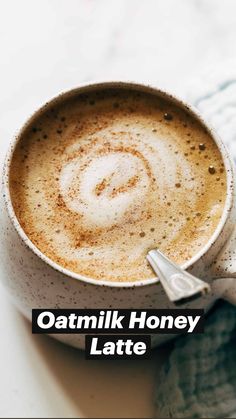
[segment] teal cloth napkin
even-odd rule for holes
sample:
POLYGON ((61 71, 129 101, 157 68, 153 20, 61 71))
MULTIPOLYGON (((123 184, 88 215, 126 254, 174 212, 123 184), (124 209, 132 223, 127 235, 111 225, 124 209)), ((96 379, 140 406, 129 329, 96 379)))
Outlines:
MULTIPOLYGON (((236 418, 236 307, 220 300, 206 318, 205 334, 200 335, 183 336, 177 339, 168 359, 164 365, 158 379, 158 383, 155 394, 155 400, 158 412, 158 417, 165 418, 236 418)), ((203 76, 189 86, 189 92, 185 97, 199 109, 217 130, 230 149, 233 157, 236 161, 236 64, 231 63, 222 68, 203 76)))
POLYGON ((158 386, 156 390, 156 400, 159 417, 164 418, 236 418, 236 308, 227 303, 218 303, 208 317, 206 322, 205 333, 201 335, 194 335, 182 337, 176 340, 173 349, 158 378, 158 386))

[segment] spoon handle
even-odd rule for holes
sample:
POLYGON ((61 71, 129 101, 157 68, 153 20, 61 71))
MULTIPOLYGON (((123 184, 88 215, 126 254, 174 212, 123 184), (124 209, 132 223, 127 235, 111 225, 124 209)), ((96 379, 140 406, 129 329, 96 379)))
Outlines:
POLYGON ((181 304, 205 294, 209 292, 210 288, 209 284, 194 276, 190 274, 171 261, 163 254, 158 250, 150 250, 147 255, 147 259, 160 280, 165 291, 170 301, 174 302, 176 304, 181 304))

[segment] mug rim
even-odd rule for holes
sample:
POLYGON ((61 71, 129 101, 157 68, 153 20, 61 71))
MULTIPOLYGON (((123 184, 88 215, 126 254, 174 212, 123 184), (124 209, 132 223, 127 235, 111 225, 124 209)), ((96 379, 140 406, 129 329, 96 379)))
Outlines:
POLYGON ((158 277, 131 281, 121 281, 101 280, 90 278, 69 270, 56 263, 42 252, 39 249, 29 238, 21 226, 14 209, 10 195, 9 178, 11 164, 14 151, 17 144, 25 130, 32 125, 35 119, 51 106, 69 98, 77 94, 81 94, 92 91, 101 90, 105 88, 115 88, 128 89, 150 93, 167 100, 183 109, 192 115, 194 119, 198 120, 211 136, 216 144, 223 161, 226 173, 226 183, 227 183, 225 204, 221 216, 220 220, 214 232, 205 245, 189 260, 181 264, 181 268, 185 270, 191 267, 205 255, 218 238, 226 223, 233 205, 234 189, 234 168, 227 148, 213 127, 205 119, 195 107, 187 103, 174 94, 155 86, 149 84, 132 81, 108 81, 97 81, 82 83, 71 89, 63 91, 45 102, 34 111, 29 116, 10 142, 3 166, 3 195, 8 214, 13 225, 20 238, 28 249, 29 249, 45 263, 52 268, 69 277, 87 283, 99 286, 123 288, 132 288, 151 285, 160 282, 158 277))

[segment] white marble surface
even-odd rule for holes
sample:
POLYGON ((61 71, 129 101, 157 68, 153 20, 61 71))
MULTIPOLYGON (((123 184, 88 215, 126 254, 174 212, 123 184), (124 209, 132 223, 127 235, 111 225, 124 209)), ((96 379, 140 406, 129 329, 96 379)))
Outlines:
MULTIPOLYGON (((97 79, 126 79, 150 82, 182 96, 189 81, 200 73, 236 57, 236 4, 235 0, 85 0, 0 0, 0 60, 1 64, 0 95, 0 112, 1 162, 11 137, 27 116, 40 104, 52 96, 79 83, 97 79)), ((0 417, 151 417, 153 413, 152 395, 156 370, 161 363, 165 349, 159 349, 154 352, 151 360, 144 362, 85 362, 80 352, 66 347, 46 337, 31 335, 30 327, 9 302, 2 288, 0 298, 1 311, 0 322, 1 339, 0 354, 0 417)))

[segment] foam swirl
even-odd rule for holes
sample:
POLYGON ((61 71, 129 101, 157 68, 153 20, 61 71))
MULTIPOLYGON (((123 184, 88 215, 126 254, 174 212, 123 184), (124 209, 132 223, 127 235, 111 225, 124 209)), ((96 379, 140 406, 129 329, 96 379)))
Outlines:
MULTIPOLYGON (((81 148, 79 142, 66 150, 66 160, 62 165, 60 176, 60 193, 68 209, 77 215, 81 216, 81 223, 86 227, 107 229, 118 224, 132 223, 145 216, 153 217, 159 213, 159 221, 161 226, 165 217, 165 210, 166 202, 172 202, 176 182, 180 182, 184 177, 189 193, 186 197, 185 189, 185 206, 187 201, 193 203, 195 199, 193 188, 191 165, 180 155, 175 154, 164 142, 150 131, 147 136, 146 130, 144 138, 140 139, 127 133, 118 131, 113 126, 112 137, 109 141, 110 130, 103 130, 93 138, 87 148, 81 148)), ((178 231, 178 224, 176 224, 172 234, 178 231)))
POLYGON ((145 196, 148 190, 150 181, 143 162, 139 157, 130 153, 112 151, 108 154, 91 156, 80 156, 76 157, 63 167, 60 178, 60 190, 64 200, 69 209, 82 215, 85 221, 104 228, 111 226, 123 219, 125 213, 131 209, 140 205, 140 194, 142 194, 142 199, 145 200, 145 196))

